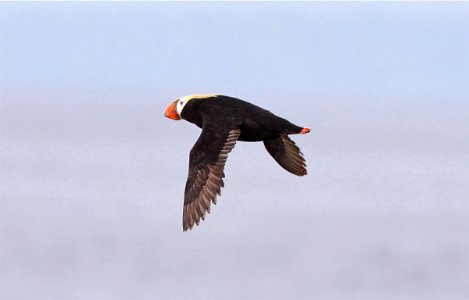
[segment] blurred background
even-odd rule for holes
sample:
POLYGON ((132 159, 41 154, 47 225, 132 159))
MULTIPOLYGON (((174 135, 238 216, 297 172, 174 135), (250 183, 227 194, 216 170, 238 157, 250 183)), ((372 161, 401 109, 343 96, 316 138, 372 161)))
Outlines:
POLYGON ((2 2, 0 12, 0 299, 469 299, 469 3, 390 3, 386 2, 340 3, 217 2, 61 3, 2 2), (189 153, 201 130, 186 121, 175 122, 163 117, 164 108, 177 97, 197 93, 225 94, 250 101, 313 131, 309 135, 293 137, 307 158, 309 175, 301 179, 286 172, 273 161, 260 143, 238 143, 227 161, 225 187, 218 202, 204 222, 192 232, 182 233, 182 208, 189 153))

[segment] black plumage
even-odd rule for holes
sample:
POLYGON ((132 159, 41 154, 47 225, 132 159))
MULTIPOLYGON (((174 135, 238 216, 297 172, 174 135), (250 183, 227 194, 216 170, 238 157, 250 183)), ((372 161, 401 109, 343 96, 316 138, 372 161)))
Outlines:
POLYGON ((287 135, 294 134, 304 134, 309 132, 308 128, 300 127, 291 123, 287 120, 277 116, 266 110, 243 100, 221 95, 193 95, 177 99, 170 104, 166 110, 165 116, 175 120, 184 119, 202 128, 201 134, 190 152, 189 163, 189 170, 185 190, 183 217, 183 230, 193 229, 194 224, 199 224, 200 219, 204 219, 206 212, 210 212, 211 202, 216 203, 216 197, 220 194, 224 176, 223 170, 228 154, 233 148, 237 140, 251 142, 262 141, 270 155, 286 170, 298 176, 303 176, 307 174, 305 161, 301 151, 287 135))

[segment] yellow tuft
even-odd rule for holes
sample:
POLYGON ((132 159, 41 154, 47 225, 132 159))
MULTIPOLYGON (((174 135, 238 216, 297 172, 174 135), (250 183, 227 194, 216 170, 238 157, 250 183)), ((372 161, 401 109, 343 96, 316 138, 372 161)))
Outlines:
POLYGON ((195 94, 193 95, 188 95, 181 98, 179 99, 182 101, 188 101, 194 99, 209 98, 218 96, 215 94, 195 94))

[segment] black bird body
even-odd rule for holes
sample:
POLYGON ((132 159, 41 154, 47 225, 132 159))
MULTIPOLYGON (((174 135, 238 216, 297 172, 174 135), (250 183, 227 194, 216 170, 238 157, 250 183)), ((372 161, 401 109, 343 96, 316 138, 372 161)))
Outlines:
POLYGON ((211 126, 222 128, 228 124, 236 124, 241 131, 238 141, 256 142, 278 138, 282 134, 292 134, 299 133, 303 128, 295 125, 284 119, 275 115, 269 111, 250 103, 236 98, 225 96, 217 96, 215 97, 195 99, 187 103, 186 107, 181 114, 182 118, 198 126, 199 128, 203 128, 204 120, 209 121, 211 126))
POLYGON ((196 125, 202 129, 201 134, 190 152, 188 177, 186 183, 184 200, 183 221, 183 230, 192 229, 195 224, 199 225, 200 219, 204 219, 206 212, 210 212, 211 203, 216 204, 217 195, 221 195, 221 188, 224 184, 224 166, 229 153, 234 148, 236 141, 257 142, 262 141, 266 149, 276 162, 286 170, 298 176, 303 176, 307 174, 305 160, 300 150, 287 135, 294 134, 304 134, 310 132, 309 128, 296 126, 285 119, 277 116, 266 110, 250 103, 236 98, 219 95, 192 95, 176 99, 166 109, 165 116, 174 120, 184 119, 196 125))

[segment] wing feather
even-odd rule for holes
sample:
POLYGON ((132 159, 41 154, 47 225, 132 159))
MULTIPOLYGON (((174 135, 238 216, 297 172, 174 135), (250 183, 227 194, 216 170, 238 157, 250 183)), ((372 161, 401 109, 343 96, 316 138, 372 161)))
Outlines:
POLYGON ((299 176, 303 176, 307 174, 306 163, 303 155, 300 150, 292 140, 286 135, 282 135, 275 139, 263 141, 267 150, 276 161, 281 166, 286 170, 294 174, 299 176))
POLYGON ((217 195, 221 195, 221 189, 224 185, 223 181, 224 175, 224 167, 227 159, 241 133, 240 129, 234 128, 222 133, 217 132, 213 132, 204 128, 198 140, 192 149, 190 155, 188 178, 186 183, 183 214, 183 230, 185 231, 192 228, 205 218, 206 213, 210 211, 210 207, 211 203, 216 204, 217 195))

